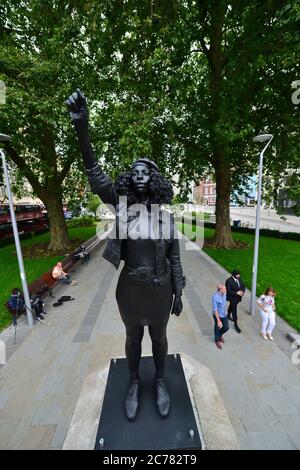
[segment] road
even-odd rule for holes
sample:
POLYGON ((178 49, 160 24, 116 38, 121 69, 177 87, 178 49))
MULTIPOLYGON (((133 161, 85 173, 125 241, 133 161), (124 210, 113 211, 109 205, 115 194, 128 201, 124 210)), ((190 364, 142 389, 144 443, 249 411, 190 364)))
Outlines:
MULTIPOLYGON (((283 232, 291 232, 300 233, 300 217, 288 215, 284 216, 286 220, 282 220, 278 214, 273 210, 269 210, 261 209, 261 222, 260 227, 266 229, 279 230, 283 232)), ((241 224, 249 224, 249 227, 255 228, 256 212, 256 207, 230 207, 230 215, 232 220, 241 220, 241 224)), ((214 213, 214 207, 209 206, 205 206, 205 212, 214 213)))

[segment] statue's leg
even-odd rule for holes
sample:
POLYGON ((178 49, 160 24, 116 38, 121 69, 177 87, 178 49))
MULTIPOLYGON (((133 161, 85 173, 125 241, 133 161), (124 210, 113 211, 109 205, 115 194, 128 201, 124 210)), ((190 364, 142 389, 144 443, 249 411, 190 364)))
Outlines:
POLYGON ((152 344, 152 350, 156 371, 156 378, 159 379, 163 378, 168 350, 167 333, 166 331, 167 327, 166 325, 149 325, 149 333, 151 338, 152 344))
POLYGON ((166 325, 150 325, 149 328, 149 333, 151 337, 152 343, 152 348, 154 361, 156 369, 155 388, 156 404, 160 415, 165 419, 168 415, 170 410, 171 402, 170 398, 164 378, 163 379, 164 374, 167 356, 168 344, 167 342, 166 325))
POLYGON ((126 326, 126 338, 125 351, 129 369, 130 377, 134 379, 138 379, 138 372, 141 355, 142 349, 141 345, 144 333, 144 327, 140 325, 135 326, 126 326))
POLYGON ((144 331, 144 327, 139 325, 135 326, 130 326, 126 325, 126 343, 125 348, 126 356, 128 363, 130 378, 125 400, 125 410, 128 420, 133 421, 136 417, 138 409, 139 403, 139 389, 140 387, 138 370, 141 356, 141 344, 143 337, 144 331))

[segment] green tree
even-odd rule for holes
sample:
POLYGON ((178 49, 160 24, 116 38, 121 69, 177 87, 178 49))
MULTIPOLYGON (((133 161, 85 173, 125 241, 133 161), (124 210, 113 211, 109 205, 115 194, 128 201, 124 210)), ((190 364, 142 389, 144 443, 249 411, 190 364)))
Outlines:
POLYGON ((299 145, 296 141, 297 118, 291 100, 290 84, 295 77, 299 50, 297 39, 297 26, 299 19, 299 2, 262 1, 230 1, 178 1, 178 22, 175 30, 182 33, 178 47, 174 46, 174 64, 179 60, 178 74, 173 73, 173 113, 179 139, 183 146, 185 166, 196 170, 197 166, 211 168, 215 174, 217 199, 216 204, 216 230, 212 243, 213 247, 228 248, 236 246, 231 235, 229 210, 230 196, 257 168, 257 149, 250 138, 260 131, 274 133, 277 152, 266 152, 265 165, 278 175, 289 162, 297 160, 296 150, 299 145))
POLYGON ((69 244, 62 206, 63 190, 63 183, 78 152, 68 116, 64 109, 64 100, 72 88, 78 84, 78 77, 84 73, 85 63, 78 63, 77 53, 72 47, 72 39, 80 34, 80 26, 78 6, 82 9, 81 2, 72 1, 67 3, 30 0, 26 2, 6 1, 1 3, 0 42, 0 78, 6 83, 6 103, 0 106, 0 120, 1 132, 12 135, 12 142, 6 146, 7 155, 16 165, 32 186, 34 192, 44 203, 47 209, 50 223, 51 239, 48 249, 54 251, 67 249, 69 244))
POLYGON ((204 172, 213 171, 217 185, 216 228, 212 246, 229 248, 236 246, 231 236, 229 206, 231 194, 257 170, 257 147, 251 142, 255 133, 268 131, 276 134, 275 142, 277 153, 270 151, 266 154, 266 166, 274 173, 280 173, 288 161, 296 161, 296 129, 298 124, 295 108, 291 101, 291 82, 295 79, 299 46, 297 39, 297 26, 299 19, 299 3, 270 0, 266 2, 237 0, 230 2, 220 0, 148 1, 144 2, 113 0, 105 4, 89 4, 85 19, 87 32, 97 25, 90 42, 89 59, 94 63, 93 90, 89 90, 98 102, 94 122, 96 153, 104 155, 110 174, 116 174, 138 156, 145 154, 153 158, 169 177, 178 173, 181 196, 185 197, 190 179, 197 181, 204 172))
POLYGON ((99 196, 90 192, 88 193, 87 193, 83 206, 87 208, 90 212, 92 212, 95 218, 97 217, 97 211, 102 203, 101 202, 99 196))
MULTIPOLYGON (((47 1, 10 2, 6 0, 1 7, 1 77, 8 83, 7 105, 1 108, 0 124, 2 131, 13 134, 15 151, 8 149, 11 157, 31 183, 37 195, 46 203, 52 221, 52 240, 60 240, 60 246, 67 243, 61 209, 62 192, 70 166, 77 152, 73 130, 62 110, 62 99, 79 85, 90 99, 92 140, 97 155, 102 158, 107 172, 113 177, 128 167, 137 156, 146 155, 154 159, 169 178, 179 174, 180 199, 185 199, 190 180, 197 180, 205 172, 214 171, 217 187, 216 228, 213 244, 217 247, 233 247, 234 242, 231 236, 229 210, 230 194, 257 169, 257 150, 251 141, 253 134, 267 130, 275 134, 276 154, 268 150, 265 164, 275 176, 288 164, 297 165, 297 111, 291 101, 291 82, 297 78, 299 2, 234 0, 230 3, 223 0, 148 0, 141 2, 134 0, 89 1, 84 3, 79 0, 51 4, 47 1)), ((78 161, 76 171, 81 171, 83 165, 78 161)))

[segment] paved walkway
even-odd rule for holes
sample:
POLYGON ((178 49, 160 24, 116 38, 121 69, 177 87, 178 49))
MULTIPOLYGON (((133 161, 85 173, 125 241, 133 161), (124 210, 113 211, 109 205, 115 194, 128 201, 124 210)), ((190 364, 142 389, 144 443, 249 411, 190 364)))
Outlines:
MULTIPOLYGON (((52 307, 53 300, 48 300, 46 321, 43 325, 37 324, 30 332, 26 325, 18 326, 17 345, 13 345, 12 329, 5 331, 0 337, 6 341, 9 354, 8 363, 0 369, 0 449, 61 449, 63 444, 84 379, 89 374, 107 364, 112 357, 124 356, 124 328, 119 316, 115 299, 115 290, 118 274, 114 267, 102 258, 102 246, 86 266, 81 266, 73 276, 79 280, 79 285, 65 287, 55 295, 70 294, 77 299, 56 308, 52 307)), ((231 421, 242 449, 300 449, 300 370, 291 362, 292 346, 285 338, 285 331, 290 330, 282 320, 274 333, 275 343, 263 341, 258 335, 259 323, 240 308, 240 324, 243 331, 240 336, 232 329, 226 335, 226 343, 220 352, 213 343, 210 299, 217 283, 224 280, 227 274, 224 270, 200 250, 185 250, 186 243, 183 239, 181 245, 183 266, 187 277, 187 286, 184 292, 184 312, 179 318, 171 317, 169 324, 169 353, 185 352, 211 369, 213 373, 231 421)), ((148 334, 144 338, 143 354, 152 354, 148 334)), ((247 299, 242 307, 247 307, 247 299)))

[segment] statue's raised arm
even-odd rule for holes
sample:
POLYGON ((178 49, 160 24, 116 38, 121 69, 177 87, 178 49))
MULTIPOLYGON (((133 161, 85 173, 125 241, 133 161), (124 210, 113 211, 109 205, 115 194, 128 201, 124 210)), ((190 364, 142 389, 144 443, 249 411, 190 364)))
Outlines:
POLYGON ((132 421, 136 418, 139 405, 140 386, 139 369, 142 348, 141 344, 145 326, 149 327, 156 373, 154 381, 155 399, 159 414, 163 419, 168 416, 172 404, 164 376, 168 348, 166 328, 171 313, 178 315, 184 310, 181 298, 185 282, 180 259, 180 248, 173 214, 162 209, 162 204, 170 204, 173 196, 172 183, 161 174, 156 163, 143 154, 132 163, 131 171, 120 173, 115 186, 101 169, 96 160, 90 141, 88 126, 88 111, 86 99, 79 89, 66 100, 72 121, 75 127, 91 188, 105 203, 115 206, 115 228, 110 232, 106 247, 101 255, 118 269, 121 260, 125 261, 117 284, 116 297, 121 317, 126 329, 126 355, 128 362, 130 378, 124 402, 127 419, 132 421))
POLYGON ((73 93, 71 94, 65 102, 69 111, 71 119, 74 125, 85 166, 90 185, 93 193, 98 194, 101 199, 104 203, 116 206, 118 202, 118 196, 115 188, 112 182, 102 170, 96 160, 94 152, 90 141, 89 128, 89 116, 87 102, 86 98, 79 88, 73 93))

